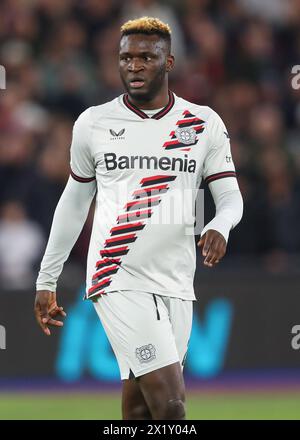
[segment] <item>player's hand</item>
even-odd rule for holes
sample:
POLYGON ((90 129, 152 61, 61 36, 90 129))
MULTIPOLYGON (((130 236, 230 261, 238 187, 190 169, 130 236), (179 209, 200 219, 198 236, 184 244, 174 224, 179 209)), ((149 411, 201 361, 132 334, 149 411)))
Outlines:
POLYGON ((66 317, 66 313, 63 311, 63 307, 58 307, 56 300, 56 293, 51 291, 43 290, 38 290, 36 294, 34 306, 34 311, 36 319, 43 331, 49 337, 51 333, 48 326, 55 326, 59 327, 63 326, 63 322, 55 319, 58 316, 66 317))
POLYGON ((207 267, 212 267, 218 263, 222 259, 226 252, 226 245, 227 247, 226 241, 222 234, 214 230, 208 230, 201 238, 197 244, 201 248, 202 246, 202 254, 205 258, 204 261, 204 265, 209 266, 207 267))

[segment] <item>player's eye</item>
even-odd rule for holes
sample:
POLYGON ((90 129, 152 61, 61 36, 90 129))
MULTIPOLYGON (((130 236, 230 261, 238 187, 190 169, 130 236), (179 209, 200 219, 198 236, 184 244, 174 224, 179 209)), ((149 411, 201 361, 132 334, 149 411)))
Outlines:
POLYGON ((152 58, 149 56, 144 56, 144 60, 148 62, 149 60, 150 62, 152 58))
POLYGON ((123 61, 128 62, 130 61, 130 57, 126 56, 119 58, 123 61))

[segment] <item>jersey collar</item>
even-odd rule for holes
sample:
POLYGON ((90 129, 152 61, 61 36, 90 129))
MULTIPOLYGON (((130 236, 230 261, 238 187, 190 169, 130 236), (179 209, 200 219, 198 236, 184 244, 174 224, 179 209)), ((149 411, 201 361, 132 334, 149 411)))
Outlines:
MULTIPOLYGON (((168 92, 169 100, 167 105, 162 109, 151 117, 153 119, 159 119, 166 115, 172 108, 174 104, 175 100, 174 95, 170 90, 168 92)), ((143 119, 149 119, 150 117, 140 109, 130 102, 129 99, 128 94, 124 94, 123 97, 123 101, 126 107, 143 119)))

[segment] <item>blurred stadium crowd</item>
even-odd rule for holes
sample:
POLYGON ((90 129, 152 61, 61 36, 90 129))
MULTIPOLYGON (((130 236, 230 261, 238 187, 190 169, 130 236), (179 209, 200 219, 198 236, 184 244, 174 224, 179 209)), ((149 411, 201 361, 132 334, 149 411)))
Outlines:
MULTIPOLYGON (((231 139, 232 151, 245 204, 244 217, 237 231, 232 232, 229 253, 236 256, 251 255, 270 261, 281 261, 278 267, 288 265, 290 256, 300 251, 300 143, 300 91, 292 87, 292 66, 300 63, 300 0, 184 0, 163 1, 149 0, 2 0, 0 6, 0 64, 6 68, 7 88, 0 91, 0 269, 2 286, 13 288, 29 288, 35 278, 37 267, 48 236, 55 207, 69 175, 69 149, 73 122, 81 112, 89 106, 100 104, 124 92, 119 79, 117 54, 120 24, 128 19, 145 15, 156 16, 169 23, 173 31, 173 48, 177 61, 176 68, 170 79, 170 87, 176 94, 196 103, 210 106, 220 114, 227 126, 231 139)), ((71 257, 84 264, 91 223, 90 219, 71 257)))

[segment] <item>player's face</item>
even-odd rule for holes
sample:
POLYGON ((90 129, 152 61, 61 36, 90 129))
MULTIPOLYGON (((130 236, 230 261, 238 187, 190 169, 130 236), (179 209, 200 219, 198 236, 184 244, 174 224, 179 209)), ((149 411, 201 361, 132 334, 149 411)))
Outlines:
POLYGON ((120 42, 119 61, 119 69, 121 78, 125 88, 129 95, 136 100, 146 101, 154 98, 162 88, 166 79, 167 72, 171 70, 173 66, 174 60, 173 56, 168 54, 168 48, 165 41, 156 35, 132 34, 123 37, 120 42))

